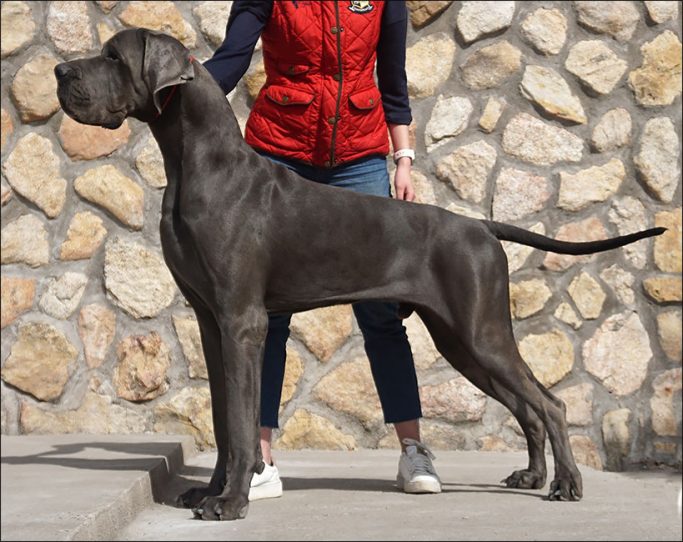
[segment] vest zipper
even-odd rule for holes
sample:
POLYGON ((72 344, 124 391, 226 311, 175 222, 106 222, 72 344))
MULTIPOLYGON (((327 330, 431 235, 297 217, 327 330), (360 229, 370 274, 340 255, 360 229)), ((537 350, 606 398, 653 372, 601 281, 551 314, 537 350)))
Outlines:
POLYGON ((338 0, 334 1, 335 8, 336 26, 337 30, 336 34, 337 44, 337 53, 339 80, 334 121, 332 132, 330 152, 330 167, 333 167, 335 163, 335 151, 337 128, 339 120, 340 105, 342 92, 342 82, 343 78, 342 73, 341 35, 343 28, 341 27, 338 0))

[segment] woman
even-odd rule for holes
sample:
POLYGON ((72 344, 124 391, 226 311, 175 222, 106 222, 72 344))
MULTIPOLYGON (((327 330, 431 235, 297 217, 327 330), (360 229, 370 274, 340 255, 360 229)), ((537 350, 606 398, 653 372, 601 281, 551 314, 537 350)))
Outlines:
MULTIPOLYGON (((394 183, 396 198, 411 201, 415 198, 410 176, 414 152, 409 147, 408 125, 411 121, 405 71, 407 16, 405 2, 351 1, 320 2, 302 1, 234 1, 223 43, 205 65, 227 95, 248 69, 256 42, 261 36, 267 80, 254 103, 245 129, 245 140, 258 152, 311 180, 374 195, 390 197, 390 182, 385 159, 390 150, 387 129, 393 145, 396 168, 394 183), (374 80, 375 60, 377 65, 377 87, 374 80)), ((408 493, 440 493, 441 484, 431 462, 433 454, 420 442, 419 419, 422 415, 416 375, 410 346, 395 303, 365 302, 352 305, 361 331, 386 422, 393 424, 402 449, 397 478, 398 487, 408 493)), ((265 349, 261 393, 261 446, 265 467, 263 473, 253 475, 249 500, 281 496, 282 486, 271 452, 272 429, 278 427, 278 413, 285 368, 285 346, 289 333, 291 314, 271 315, 265 349)))

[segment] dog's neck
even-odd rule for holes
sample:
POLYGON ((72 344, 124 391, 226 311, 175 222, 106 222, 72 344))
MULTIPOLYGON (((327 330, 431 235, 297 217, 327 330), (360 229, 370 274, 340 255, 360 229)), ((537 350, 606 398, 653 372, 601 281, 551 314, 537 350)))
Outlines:
POLYGON ((233 147, 236 151, 243 141, 238 123, 228 101, 222 91, 205 68, 196 62, 195 67, 195 78, 171 90, 170 99, 158 116, 148 123, 153 135, 157 141, 165 161, 177 165, 182 156, 183 145, 194 144, 198 138, 211 142, 209 146, 226 145, 228 154, 233 147), (188 125, 192 125, 193 140, 187 141, 184 136, 188 125), (215 122, 215 118, 220 118, 222 122, 215 122))
MULTIPOLYGON (((172 211, 178 199, 178 195, 183 177, 184 159, 188 160, 197 155, 185 149, 190 146, 195 147, 201 140, 205 141, 205 149, 221 146, 220 155, 229 157, 236 156, 247 146, 243 139, 239 126, 231 107, 222 91, 205 68, 197 63, 195 67, 195 78, 177 87, 172 98, 157 118, 148 123, 151 131, 159 146, 163 157, 167 183, 162 209, 164 213, 172 211), (215 122, 215 118, 220 118, 222 122, 215 122)), ((195 181, 202 182, 202 178, 195 181)))

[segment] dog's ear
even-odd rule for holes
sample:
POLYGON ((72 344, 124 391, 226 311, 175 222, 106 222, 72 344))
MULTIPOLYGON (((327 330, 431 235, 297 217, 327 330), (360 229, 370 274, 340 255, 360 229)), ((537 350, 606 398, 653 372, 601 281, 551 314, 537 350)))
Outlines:
POLYGON ((154 104, 160 113, 162 108, 159 97, 159 92, 166 87, 182 84, 194 78, 194 69, 188 50, 177 40, 165 34, 145 30, 144 37, 144 55, 142 73, 144 79, 153 97, 154 104))

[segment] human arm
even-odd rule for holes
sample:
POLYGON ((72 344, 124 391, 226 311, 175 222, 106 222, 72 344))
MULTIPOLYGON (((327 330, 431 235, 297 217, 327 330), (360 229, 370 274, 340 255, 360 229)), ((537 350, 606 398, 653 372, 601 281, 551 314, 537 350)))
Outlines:
POLYGON ((204 65, 221 87, 226 94, 233 90, 250 65, 251 60, 255 46, 270 16, 272 9, 272 2, 266 1, 234 0, 226 30, 226 37, 212 57, 206 61, 204 65))
MULTIPOLYGON (((378 84, 382 97, 382 102, 392 144, 394 150, 410 148, 409 133, 408 126, 412 120, 407 87, 407 79, 405 69, 407 25, 407 14, 405 2, 393 1, 385 4, 380 35, 377 48, 377 72, 378 84)), ((412 160, 406 156, 398 160, 394 180, 396 198, 414 201, 415 194, 411 179, 412 160)))

